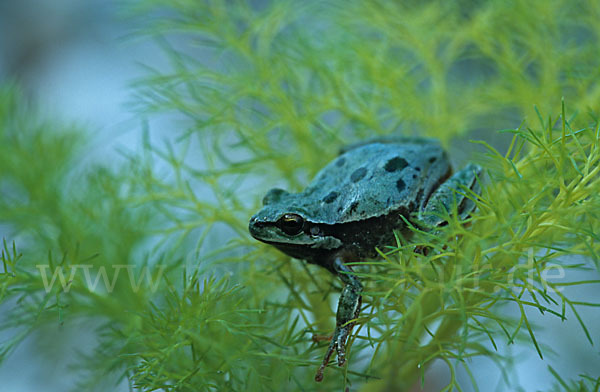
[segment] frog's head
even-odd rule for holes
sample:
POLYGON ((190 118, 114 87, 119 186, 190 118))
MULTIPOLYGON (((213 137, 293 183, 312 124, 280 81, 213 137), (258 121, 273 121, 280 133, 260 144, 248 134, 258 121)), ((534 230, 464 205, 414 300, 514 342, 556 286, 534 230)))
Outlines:
POLYGON ((297 194, 291 194, 281 189, 276 188, 269 191, 263 200, 263 208, 250 219, 249 226, 249 232, 256 239, 276 247, 283 252, 295 258, 304 259, 312 259, 324 253, 340 248, 343 244, 340 240, 328 234, 327 226, 317 222, 303 205, 302 197, 297 194))

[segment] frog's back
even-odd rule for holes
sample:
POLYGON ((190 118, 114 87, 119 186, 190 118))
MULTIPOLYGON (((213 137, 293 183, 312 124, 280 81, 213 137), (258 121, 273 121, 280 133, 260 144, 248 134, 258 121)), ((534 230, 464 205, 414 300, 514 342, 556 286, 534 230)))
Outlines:
POLYGON ((433 190, 439 185, 440 177, 429 173, 444 173, 443 177, 447 178, 451 173, 450 165, 442 148, 438 142, 430 139, 403 139, 398 142, 376 142, 357 145, 347 150, 321 170, 306 190, 298 195, 298 207, 315 221, 327 224, 337 224, 364 220, 397 212, 406 213, 417 210, 422 207, 433 190))

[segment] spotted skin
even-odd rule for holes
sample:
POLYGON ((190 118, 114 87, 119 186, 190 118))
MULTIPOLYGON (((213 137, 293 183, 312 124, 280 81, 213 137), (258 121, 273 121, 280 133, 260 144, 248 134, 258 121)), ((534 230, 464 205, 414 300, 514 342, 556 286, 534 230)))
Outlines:
POLYGON ((339 156, 323 168, 305 190, 299 193, 289 193, 280 189, 271 189, 263 199, 264 207, 250 219, 249 230, 254 238, 274 246, 290 256, 322 266, 341 278, 344 285, 339 301, 336 316, 336 327, 324 359, 315 378, 319 382, 334 350, 340 366, 346 362, 345 344, 360 311, 362 284, 345 263, 377 257, 376 248, 395 243, 394 231, 399 231, 408 239, 411 233, 406 226, 406 220, 426 230, 434 230, 443 224, 442 215, 457 205, 459 217, 464 219, 474 210, 475 204, 463 188, 469 189, 473 195, 480 193, 479 180, 481 168, 472 164, 454 175, 445 152, 436 140, 416 138, 389 138, 361 143, 345 148, 339 156))

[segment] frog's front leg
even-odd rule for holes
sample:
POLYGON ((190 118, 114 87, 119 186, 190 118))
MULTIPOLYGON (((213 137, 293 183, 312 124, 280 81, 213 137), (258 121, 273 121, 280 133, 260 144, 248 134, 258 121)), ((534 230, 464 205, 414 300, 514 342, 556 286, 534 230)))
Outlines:
POLYGON ((343 264, 342 257, 335 257, 333 263, 333 268, 335 272, 345 284, 339 299, 336 317, 336 326, 330 343, 322 363, 319 368, 315 377, 316 382, 322 381, 323 377, 323 372, 327 365, 334 350, 337 352, 339 366, 343 366, 345 362, 345 353, 346 342, 351 331, 355 323, 354 321, 358 316, 360 312, 361 302, 361 294, 363 287, 358 278, 352 274, 351 268, 343 264))
POLYGON ((463 220, 467 218, 471 212, 475 209, 476 205, 472 199, 468 197, 468 192, 465 187, 478 196, 481 192, 481 187, 479 182, 482 172, 482 167, 472 163, 453 175, 438 187, 436 191, 432 193, 427 203, 422 209, 418 217, 418 221, 429 228, 440 227, 445 221, 444 217, 447 212, 452 212, 455 205, 459 219, 463 220))

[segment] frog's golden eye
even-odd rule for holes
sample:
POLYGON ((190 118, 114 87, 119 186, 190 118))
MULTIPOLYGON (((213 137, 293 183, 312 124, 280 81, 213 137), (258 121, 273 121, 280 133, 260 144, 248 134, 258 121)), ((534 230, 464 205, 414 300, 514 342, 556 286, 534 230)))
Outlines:
POLYGON ((289 213, 282 216, 278 221, 278 227, 282 230, 289 235, 295 235, 301 232, 304 225, 304 221, 302 217, 297 214, 289 213))

